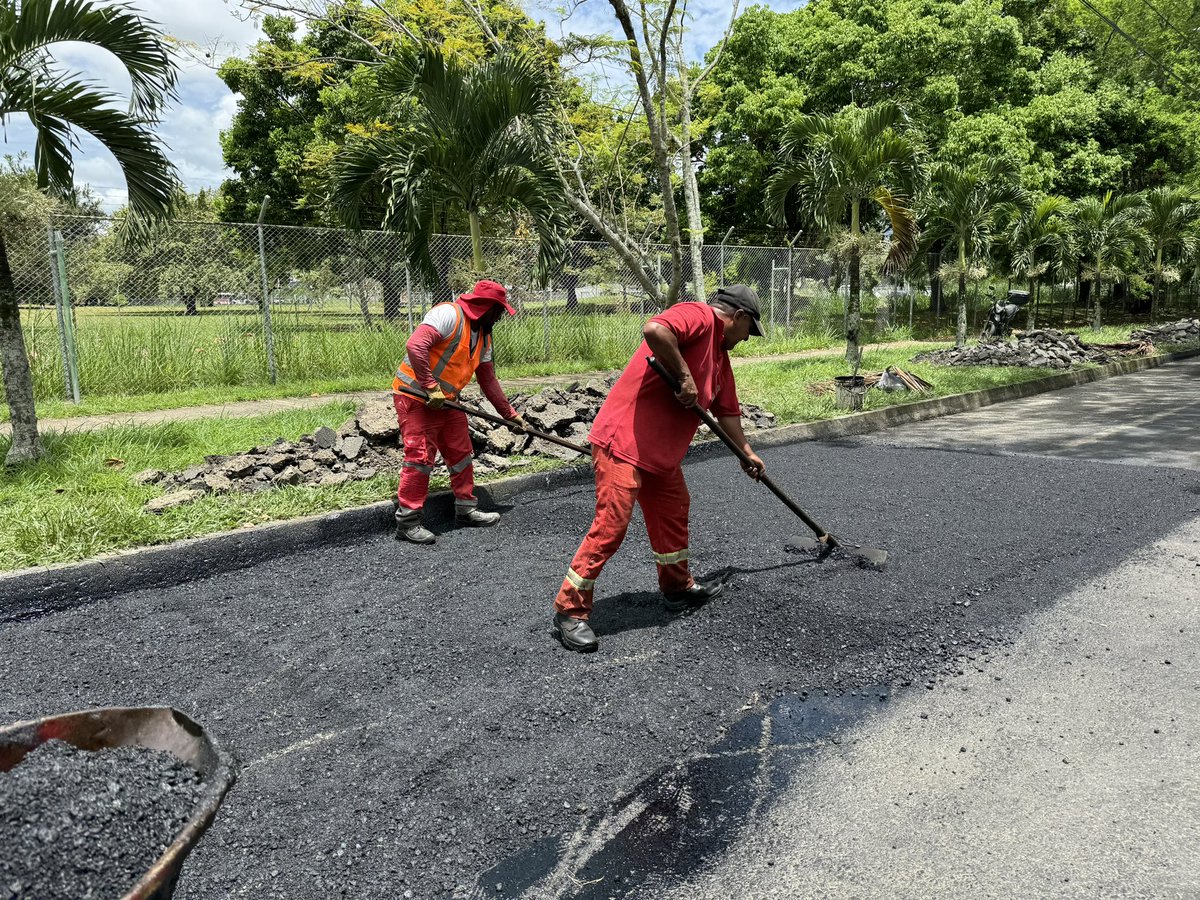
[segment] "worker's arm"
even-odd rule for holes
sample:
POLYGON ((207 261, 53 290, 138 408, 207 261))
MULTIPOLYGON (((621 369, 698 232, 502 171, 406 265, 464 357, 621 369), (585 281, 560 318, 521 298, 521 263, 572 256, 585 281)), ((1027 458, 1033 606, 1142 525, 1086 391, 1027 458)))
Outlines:
POLYGON ((489 361, 480 364, 476 371, 476 379, 484 395, 502 418, 511 420, 517 418, 517 414, 507 398, 496 376, 493 362, 489 361))
POLYGON ((750 466, 743 461, 741 465, 746 474, 756 480, 765 472, 765 466, 760 457, 756 454, 745 436, 740 415, 736 416, 717 416, 717 422, 734 443, 741 448, 750 460, 750 466))
POLYGON ((431 399, 426 403, 432 408, 439 408, 446 399, 438 383, 432 375, 429 357, 432 347, 440 341, 443 337, 437 328, 423 323, 412 334, 406 344, 407 357, 417 380, 429 395, 431 399))
POLYGON ((672 376, 678 380, 681 389, 675 394, 677 398, 685 407, 691 407, 696 403, 698 392, 691 373, 682 356, 677 338, 670 328, 652 320, 643 327, 643 335, 654 356, 672 376))

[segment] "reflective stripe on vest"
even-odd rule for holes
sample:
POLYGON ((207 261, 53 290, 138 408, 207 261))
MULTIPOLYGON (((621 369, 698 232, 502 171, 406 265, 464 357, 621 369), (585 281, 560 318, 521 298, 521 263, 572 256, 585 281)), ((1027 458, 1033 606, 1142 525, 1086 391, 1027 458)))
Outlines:
MULTIPOLYGON (((456 315, 455 325, 450 335, 436 344, 430 351, 431 374, 444 394, 453 400, 470 381, 479 365, 485 348, 491 347, 490 335, 485 335, 472 349, 470 338, 472 333, 462 308, 455 302, 454 307, 456 315)), ((427 389, 417 380, 407 353, 397 371, 393 384, 393 391, 400 391, 403 385, 425 394, 427 389)))

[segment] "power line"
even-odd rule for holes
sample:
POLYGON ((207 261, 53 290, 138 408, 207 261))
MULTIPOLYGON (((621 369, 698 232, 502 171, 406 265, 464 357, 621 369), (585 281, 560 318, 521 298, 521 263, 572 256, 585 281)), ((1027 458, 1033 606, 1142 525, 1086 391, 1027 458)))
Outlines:
POLYGON ((1140 0, 1138 1, 1148 8, 1166 25, 1182 37, 1184 41, 1189 47, 1195 51, 1200 52, 1200 48, 1193 44, 1190 36, 1179 28, 1152 3, 1148 0, 1140 0))
POLYGON ((1110 27, 1114 32, 1118 34, 1138 52, 1153 64, 1161 73, 1177 83, 1182 90, 1192 99, 1196 99, 1189 86, 1182 81, 1174 72, 1143 47, 1138 41, 1126 32, 1114 21, 1094 6, 1090 0, 1079 0, 1082 4, 1110 27))

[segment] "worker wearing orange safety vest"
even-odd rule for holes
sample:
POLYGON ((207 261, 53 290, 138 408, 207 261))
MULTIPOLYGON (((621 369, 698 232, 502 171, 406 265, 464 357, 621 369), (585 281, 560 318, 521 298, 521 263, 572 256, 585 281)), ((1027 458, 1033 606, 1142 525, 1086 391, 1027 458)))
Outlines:
POLYGON ((511 315, 516 312, 507 300, 505 288, 494 281, 482 280, 455 301, 434 306, 406 343, 407 352, 393 382, 393 399, 402 435, 405 456, 397 493, 397 539, 419 544, 434 544, 436 536, 424 526, 421 517, 438 451, 448 469, 455 500, 455 522, 464 526, 491 526, 499 520, 499 513, 480 511, 474 491, 473 450, 465 413, 444 407, 445 400, 455 400, 474 376, 488 400, 516 431, 526 425, 508 401, 496 377, 492 360, 492 328, 506 312, 511 315))

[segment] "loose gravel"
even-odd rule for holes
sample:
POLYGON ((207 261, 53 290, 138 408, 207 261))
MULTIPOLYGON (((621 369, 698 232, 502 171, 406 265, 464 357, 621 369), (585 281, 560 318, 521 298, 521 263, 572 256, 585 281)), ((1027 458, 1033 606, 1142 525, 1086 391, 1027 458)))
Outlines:
POLYGON ((655 592, 653 558, 640 521, 600 578, 594 623, 602 648, 586 657, 567 653, 550 638, 551 601, 592 516, 594 497, 589 484, 521 495, 494 529, 459 530, 434 524, 439 543, 429 548, 401 545, 385 534, 167 588, 129 593, 89 606, 7 626, 0 636, 0 719, 30 718, 57 709, 109 705, 173 705, 201 721, 242 762, 238 781, 184 868, 176 898, 448 898, 470 894, 480 874, 543 840, 574 832, 653 772, 712 747, 735 721, 784 694, 835 694, 878 684, 934 689, 1006 652, 1026 613, 1038 609, 1200 511, 1194 473, 1054 459, 890 447, 855 440, 771 448, 762 453, 773 477, 838 537, 887 548, 893 556, 882 572, 787 553, 786 540, 805 526, 725 456, 689 462, 694 570, 730 578, 724 596, 690 617, 671 617, 655 592))
POLYGON ((163 853, 190 816, 204 789, 200 774, 168 753, 135 746, 89 752, 53 739, 30 752, 20 764, 0 776, 0 899, 25 898, 40 900, 98 900, 123 896, 163 853))

